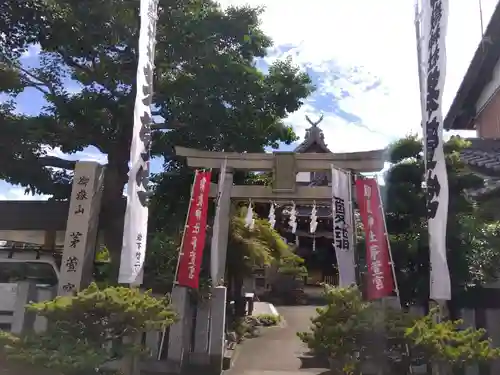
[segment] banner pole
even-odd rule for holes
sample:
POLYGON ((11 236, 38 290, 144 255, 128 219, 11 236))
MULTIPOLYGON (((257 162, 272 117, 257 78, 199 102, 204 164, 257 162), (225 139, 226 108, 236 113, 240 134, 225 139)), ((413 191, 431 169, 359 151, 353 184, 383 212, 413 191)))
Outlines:
POLYGON ((351 218, 351 237, 354 263, 355 275, 356 273, 358 288, 360 284, 359 269, 357 260, 358 258, 358 254, 356 246, 357 242, 356 237, 356 231, 357 227, 356 226, 355 213, 353 201, 353 176, 355 177, 350 169, 347 173, 349 181, 349 189, 348 193, 349 197, 349 207, 351 218))
MULTIPOLYGON (((193 195, 197 177, 200 170, 195 170, 195 174, 191 188, 190 199, 189 203, 182 235, 181 240, 177 262, 176 268, 175 270, 173 283, 172 288, 172 292, 177 284, 178 271, 182 254, 184 242, 186 228, 188 227, 189 214, 191 210, 192 203, 194 199, 193 195)), ((162 332, 159 349, 158 353, 157 360, 161 360, 161 357, 164 345, 166 334, 166 328, 164 328, 162 332)))
MULTIPOLYGON (((379 209, 381 213, 383 220, 385 235, 389 256, 392 274, 394 286, 400 309, 402 310, 402 306, 399 287, 398 284, 395 271, 395 266, 393 258, 391 244, 390 245, 389 235, 388 231, 387 226, 381 193, 380 186, 378 182, 378 175, 376 175, 377 181, 377 187, 380 205, 379 209)), ((407 344, 405 344, 405 349, 409 359, 410 359, 410 350, 407 344)), ((413 375, 413 367, 410 360, 409 363, 409 373, 413 375)))
POLYGON ((178 256, 177 265, 175 270, 173 287, 174 286, 178 283, 177 282, 178 272, 185 238, 185 232, 188 226, 189 214, 191 209, 192 203, 194 199, 193 195, 196 182, 196 179, 199 173, 199 170, 196 170, 192 186, 191 187, 190 199, 188 207, 188 210, 186 214, 185 223, 183 229, 183 233, 181 238, 180 249, 178 256))
MULTIPOLYGON (((393 259, 392 250, 389 238, 389 234, 387 228, 385 213, 383 206, 383 203, 380 188, 378 181, 377 182, 377 192, 379 199, 380 206, 379 207, 383 221, 384 226, 385 238, 387 245, 389 256, 390 263, 394 285, 394 289, 396 293, 400 307, 402 307, 399 288, 398 283, 396 278, 395 267, 393 259)), ((378 175, 376 177, 378 180, 378 175)))
MULTIPOLYGON (((416 44, 417 54, 417 63, 419 83, 420 93, 421 108, 425 108, 425 79, 422 64, 422 48, 420 26, 421 26, 420 22, 420 18, 419 5, 418 0, 415 0, 415 18, 414 22, 415 26, 416 44)), ((424 124, 424 116, 422 116, 421 125, 423 128, 424 124)))

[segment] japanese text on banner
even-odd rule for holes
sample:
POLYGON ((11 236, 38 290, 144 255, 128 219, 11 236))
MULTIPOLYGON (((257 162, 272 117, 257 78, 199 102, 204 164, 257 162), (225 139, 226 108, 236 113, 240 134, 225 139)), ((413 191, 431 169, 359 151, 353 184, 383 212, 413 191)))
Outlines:
POLYGON ((208 200, 210 185, 211 172, 196 172, 190 205, 188 212, 187 226, 184 231, 182 245, 179 262, 179 267, 177 273, 177 285, 197 289, 199 285, 199 276, 205 243, 208 204, 208 200))
POLYGON ((365 233, 366 249, 366 260, 368 267, 368 297, 370 300, 379 299, 391 295, 393 291, 394 282, 392 278, 387 234, 385 232, 384 216, 380 200, 379 186, 375 179, 358 179, 356 183, 357 197, 365 233))

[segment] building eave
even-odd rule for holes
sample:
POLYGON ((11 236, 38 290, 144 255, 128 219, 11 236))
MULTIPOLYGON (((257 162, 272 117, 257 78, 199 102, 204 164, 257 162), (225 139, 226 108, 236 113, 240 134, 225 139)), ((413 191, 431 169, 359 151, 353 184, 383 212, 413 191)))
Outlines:
POLYGON ((444 121, 444 128, 448 130, 472 130, 474 127, 474 120, 476 116, 476 104, 485 86, 491 81, 494 68, 500 57, 500 1, 496 7, 489 23, 486 31, 477 49, 449 110, 444 121))

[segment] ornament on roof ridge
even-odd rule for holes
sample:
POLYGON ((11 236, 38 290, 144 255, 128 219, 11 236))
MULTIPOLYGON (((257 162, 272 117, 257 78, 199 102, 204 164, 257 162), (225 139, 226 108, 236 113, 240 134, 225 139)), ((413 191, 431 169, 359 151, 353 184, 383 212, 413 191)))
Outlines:
POLYGON ((268 218, 271 228, 274 228, 275 226, 276 221, 275 212, 275 203, 273 202, 271 202, 268 218))
POLYGON ((288 223, 292 230, 293 235, 294 234, 296 233, 297 225, 297 214, 295 202, 292 202, 292 207, 290 211, 290 216, 289 221, 288 223))

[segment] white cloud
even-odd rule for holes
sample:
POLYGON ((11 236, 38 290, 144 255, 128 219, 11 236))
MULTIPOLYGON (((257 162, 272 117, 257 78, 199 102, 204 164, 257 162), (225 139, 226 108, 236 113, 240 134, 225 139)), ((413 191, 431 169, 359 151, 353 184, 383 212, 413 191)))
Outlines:
POLYGON ((29 46, 26 51, 23 52, 21 56, 21 59, 26 59, 38 56, 39 55, 41 50, 41 46, 39 44, 35 44, 29 46))
POLYGON ((19 200, 23 201, 30 200, 46 200, 50 197, 46 195, 36 195, 34 196, 30 194, 25 194, 25 188, 17 186, 10 185, 3 181, 0 181, 0 201, 11 200, 19 200))
MULTIPOLYGON (((325 112, 325 118, 322 127, 332 150, 350 150, 375 148, 420 128, 420 108, 414 21, 414 2, 410 0, 310 0, 306 2, 278 0, 221 0, 222 5, 263 5, 267 8, 262 18, 264 31, 273 38, 275 45, 267 62, 288 56, 317 77, 318 91, 301 111, 292 115, 289 119, 301 137, 307 125, 302 114, 323 111, 325 98, 334 101, 344 111, 361 118, 361 124, 349 124, 330 110, 325 112), (348 91, 348 97, 341 94, 348 91)), ((444 110, 448 109, 467 69, 481 37, 478 1, 455 0, 450 2, 449 28, 447 42, 447 78, 443 101, 444 110)), ((487 25, 498 0, 482 0, 484 25, 487 25)))
POLYGON ((94 161, 104 165, 107 164, 107 155, 100 153, 97 148, 93 147, 94 146, 90 146, 81 151, 71 154, 64 154, 59 147, 53 148, 46 148, 45 152, 50 156, 54 156, 62 159, 74 161, 94 161))

